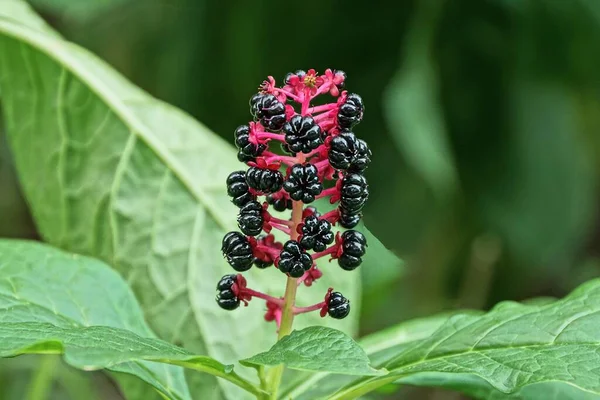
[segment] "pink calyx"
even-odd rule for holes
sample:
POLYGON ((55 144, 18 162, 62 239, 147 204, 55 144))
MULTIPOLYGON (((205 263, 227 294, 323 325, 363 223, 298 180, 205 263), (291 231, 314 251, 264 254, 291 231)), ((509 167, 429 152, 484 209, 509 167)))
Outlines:
POLYGON ((340 217, 338 209, 334 209, 326 213, 321 216, 321 219, 324 219, 328 221, 332 224, 334 225, 339 221, 340 217))
POLYGON ((304 283, 305 286, 310 287, 317 280, 323 276, 323 274, 314 264, 312 268, 305 272, 305 273, 302 277, 298 279, 298 286, 304 283))

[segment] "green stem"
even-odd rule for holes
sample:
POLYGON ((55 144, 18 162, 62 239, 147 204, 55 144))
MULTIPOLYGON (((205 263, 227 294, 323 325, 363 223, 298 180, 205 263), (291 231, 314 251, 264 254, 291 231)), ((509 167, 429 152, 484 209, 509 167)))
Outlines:
POLYGON ((396 376, 389 378, 385 379, 379 378, 372 378, 366 381, 362 380, 357 382, 350 386, 337 392, 327 399, 332 400, 349 400, 356 399, 385 385, 395 381, 399 378, 396 376))
POLYGON ((41 357, 39 365, 28 391, 27 400, 46 400, 50 395, 52 383, 54 379, 54 373, 56 369, 59 357, 49 355, 41 357))
MULTIPOLYGON (((294 309, 298 284, 297 285, 298 278, 287 277, 284 299, 284 304, 280 328, 279 327, 278 341, 291 333, 294 319, 294 309)), ((291 225, 290 228, 291 233, 290 235, 292 240, 297 240, 299 235, 296 228, 302 221, 302 216, 304 204, 298 200, 293 202, 291 225)), ((271 369, 269 376, 269 387, 272 400, 277 399, 277 394, 281 381, 284 370, 284 364, 271 369)), ((304 156, 298 156, 298 163, 304 162, 304 156)))

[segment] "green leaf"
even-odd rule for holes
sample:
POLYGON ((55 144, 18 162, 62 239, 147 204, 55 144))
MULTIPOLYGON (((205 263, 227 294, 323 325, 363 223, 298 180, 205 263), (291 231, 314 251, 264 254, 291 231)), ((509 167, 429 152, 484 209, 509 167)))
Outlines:
MULTIPOLYGON (((236 209, 227 198, 224 182, 230 172, 244 167, 237 161, 234 149, 188 115, 153 98, 136 88, 91 54, 61 39, 39 20, 22 0, 0 1, 0 89, 9 142, 23 189, 40 233, 50 243, 76 253, 92 255, 105 261, 118 270, 132 287, 152 328, 161 338, 181 345, 191 351, 231 363, 268 349, 276 339, 275 326, 263 320, 264 304, 254 300, 249 306, 229 313, 219 309, 214 300, 216 281, 231 271, 220 253, 221 239, 227 231, 236 229, 236 209), (245 340, 248 332, 253 332, 252 340, 245 340)), ((333 286, 355 301, 359 298, 359 273, 339 274, 335 265, 336 274, 327 274, 310 289, 299 289, 298 304, 309 305, 321 301, 328 287, 333 286)), ((249 271, 245 275, 251 288, 279 295, 283 294, 286 278, 275 269, 265 271, 249 271)), ((349 334, 357 332, 358 311, 341 322, 309 314, 298 319, 298 328, 318 324, 329 324, 349 334)), ((243 399, 246 394, 225 383, 222 388, 230 399, 243 399)), ((212 385, 199 383, 194 388, 194 395, 210 396, 202 390, 212 385)), ((253 377, 255 371, 247 370, 239 372, 253 377)))
POLYGON ((452 316, 433 334, 429 337, 396 350, 392 359, 382 365, 391 372, 387 376, 379 378, 367 378, 346 387, 331 397, 331 399, 351 399, 373 390, 390 382, 451 388, 473 396, 482 397, 495 396, 494 392, 516 395, 527 393, 529 398, 533 387, 544 393, 563 393, 570 398, 576 390, 583 396, 589 394, 600 395, 600 382, 595 371, 600 361, 600 356, 597 351, 600 345, 600 335, 597 328, 600 323, 600 280, 595 280, 581 286, 565 299, 548 304, 536 305, 527 305, 511 302, 501 303, 487 314, 479 315, 460 313, 452 316))
POLYGON ((103 14, 119 6, 126 4, 130 0, 87 0, 84 2, 77 0, 29 0, 32 4, 44 11, 48 11, 65 17, 77 22, 81 23, 86 20, 103 14))
POLYGON ((296 330, 276 343, 269 351, 261 353, 240 362, 244 365, 253 366, 253 365, 274 366, 284 364, 287 368, 305 371, 324 371, 334 373, 350 375, 379 375, 385 372, 374 370, 370 365, 370 360, 363 350, 352 338, 340 331, 326 327, 315 326, 300 330, 296 330))
POLYGON ((406 39, 404 66, 393 79, 385 94, 386 115, 394 133, 393 138, 409 164, 413 167, 439 196, 446 196, 455 191, 458 183, 457 173, 445 126, 444 118, 439 99, 439 89, 437 73, 432 56, 436 23, 444 1, 420 3, 406 39))
POLYGON ((398 279, 404 273, 404 262, 392 252, 371 233, 361 222, 356 229, 364 234, 367 240, 368 248, 360 268, 362 280, 361 282, 365 292, 371 293, 377 290, 383 286, 398 279))
MULTIPOLYGON (((399 349, 409 346, 414 342, 425 338, 432 334, 445 322, 450 318, 451 314, 447 313, 430 317, 407 321, 360 339, 358 342, 368 356, 373 366, 381 366, 390 360, 399 349)), ((335 375, 325 372, 302 377, 282 387, 280 394, 281 399, 307 400, 321 398, 326 398, 337 391, 342 387, 358 381, 361 377, 342 375, 335 375)))
POLYGON ((90 258, 72 255, 39 243, 0 239, 0 357, 11 357, 23 354, 44 354, 64 353, 64 358, 70 365, 84 370, 109 369, 138 376, 172 399, 190 399, 182 369, 144 361, 151 360, 186 366, 225 377, 232 369, 208 357, 195 356, 186 350, 155 338, 144 322, 142 313, 131 291, 119 276, 106 265, 90 258))

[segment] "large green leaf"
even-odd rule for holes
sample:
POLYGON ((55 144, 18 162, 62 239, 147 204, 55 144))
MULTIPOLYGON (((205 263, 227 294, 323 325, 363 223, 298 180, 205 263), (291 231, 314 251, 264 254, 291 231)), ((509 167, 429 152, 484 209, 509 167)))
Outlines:
MULTIPOLYGON (((445 322, 450 318, 450 314, 443 314, 430 317, 408 321, 362 338, 358 342, 364 350, 374 366, 382 366, 390 360, 398 350, 410 346, 413 342, 424 339, 433 333, 445 322)), ((281 399, 307 400, 324 398, 334 393, 341 388, 359 380, 359 378, 350 376, 336 375, 329 373, 317 373, 310 376, 303 375, 298 379, 283 386, 280 395, 281 399)))
POLYGON ((170 399, 189 399, 190 395, 181 369, 144 361, 151 360, 186 366, 224 377, 236 377, 228 367, 208 357, 196 356, 181 348, 154 338, 153 334, 144 322, 142 313, 131 291, 123 280, 105 264, 90 258, 72 255, 39 243, 8 240, 0 240, 0 357, 11 357, 23 354, 64 353, 65 360, 71 365, 84 370, 108 369, 135 375, 152 385, 170 399))
MULTIPOLYGON (((225 232, 235 228, 236 211, 226 196, 223 183, 230 172, 241 167, 232 148, 186 114, 152 98, 129 83, 91 54, 61 39, 39 20, 22 0, 4 0, 0 5, 0 89, 10 145, 21 182, 36 223, 43 237, 51 243, 74 252, 93 255, 107 261, 125 277, 138 297, 149 323, 161 338, 178 343, 195 353, 207 354, 225 362, 232 362, 268 349, 275 340, 275 328, 262 320, 264 305, 254 301, 248 307, 227 314, 214 303, 214 285, 221 276, 232 272, 220 255, 220 241, 225 232), (249 332, 253 332, 251 340, 246 340, 249 332)), ((299 304, 306 305, 319 302, 330 285, 351 298, 358 298, 358 273, 328 274, 310 289, 300 289, 299 304)), ((282 295, 286 280, 277 270, 246 273, 250 286, 282 295)), ((319 318, 317 314, 298 317, 298 328, 318 324, 330 324, 347 333, 355 333, 358 312, 343 321, 319 318)), ((224 385, 229 397, 239 399, 245 395, 229 385, 224 385)), ((208 388, 212 386, 204 382, 197 387, 208 388)))
POLYGON ((460 313, 451 317, 429 337, 388 353, 394 357, 383 364, 391 373, 383 378, 367 378, 349 385, 330 398, 335 399, 351 399, 390 382, 451 388, 479 398, 499 397, 499 393, 525 398, 543 398, 539 393, 553 393, 560 398, 573 397, 577 398, 600 397, 600 375, 598 371, 600 340, 600 333, 597 328, 600 323, 600 280, 595 280, 583 285, 563 300, 543 305, 527 305, 511 302, 501 303, 487 314, 479 315, 460 313))
POLYGON ((444 118, 439 98, 438 76, 432 56, 436 22, 443 7, 444 1, 420 3, 406 39, 406 46, 404 52, 404 65, 391 82, 385 96, 386 114, 394 131, 394 138, 397 146, 408 162, 422 177, 438 196, 447 196, 457 190, 458 177, 446 131, 444 118))
POLYGON ((353 339, 342 332, 331 328, 315 326, 300 330, 296 330, 276 343, 269 351, 255 355, 248 359, 241 361, 243 365, 256 366, 275 366, 283 364, 289 368, 304 371, 323 371, 340 374, 353 375, 379 375, 384 373, 372 368, 368 357, 363 350, 353 339))
POLYGON ((103 14, 112 9, 125 4, 130 0, 87 0, 83 2, 79 0, 29 0, 33 5, 40 8, 41 10, 46 11, 72 19, 81 23, 86 20, 103 14))

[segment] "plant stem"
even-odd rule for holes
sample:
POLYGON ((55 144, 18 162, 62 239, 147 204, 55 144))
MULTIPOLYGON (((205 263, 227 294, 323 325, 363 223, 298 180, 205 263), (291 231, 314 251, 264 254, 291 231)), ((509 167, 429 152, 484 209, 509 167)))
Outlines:
MULTIPOLYGON (((294 316, 294 310, 297 288, 297 278, 287 277, 284 299, 284 304, 281 323, 278 335, 278 341, 291 333, 294 316)), ((304 204, 300 201, 293 201, 292 215, 290 229, 290 236, 292 240, 297 240, 299 235, 296 228, 302 221, 302 216, 304 204)), ((271 399, 276 399, 278 390, 285 366, 281 365, 274 368, 270 371, 270 385, 271 399)), ((298 163, 304 163, 304 156, 300 154, 298 157, 298 163)))
POLYGON ((27 400, 44 400, 48 398, 50 394, 50 389, 54 379, 54 375, 59 359, 57 356, 47 355, 42 357, 38 367, 28 391, 27 400))

